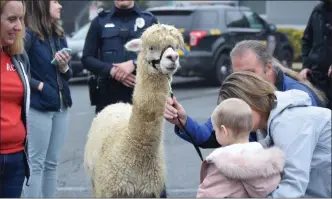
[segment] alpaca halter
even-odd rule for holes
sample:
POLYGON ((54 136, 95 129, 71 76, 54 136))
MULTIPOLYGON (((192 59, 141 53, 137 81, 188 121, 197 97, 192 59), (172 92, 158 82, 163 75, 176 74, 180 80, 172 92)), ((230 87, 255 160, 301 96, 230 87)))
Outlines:
MULTIPOLYGON (((152 65, 156 70, 158 70, 156 64, 160 64, 160 62, 164 53, 168 48, 172 48, 174 51, 174 48, 173 47, 169 45, 170 46, 165 47, 162 51, 159 59, 157 60, 151 60, 147 62, 152 65)), ((168 80, 169 94, 172 98, 173 97, 172 86, 171 87, 172 80, 172 76, 168 76, 168 80)))
POLYGON ((164 53, 168 48, 172 48, 174 51, 174 48, 173 47, 169 45, 170 46, 165 47, 162 51, 160 55, 160 58, 157 60, 149 60, 148 63, 152 65, 156 70, 158 70, 156 64, 160 64, 160 62, 164 53))

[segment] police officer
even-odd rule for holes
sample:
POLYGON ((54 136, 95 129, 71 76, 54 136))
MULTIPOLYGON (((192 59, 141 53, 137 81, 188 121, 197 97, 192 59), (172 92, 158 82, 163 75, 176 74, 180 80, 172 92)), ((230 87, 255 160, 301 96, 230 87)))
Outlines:
POLYGON ((322 0, 313 10, 310 17, 306 28, 303 35, 302 42, 302 50, 303 68, 300 75, 303 80, 307 79, 313 83, 316 87, 325 92, 329 100, 328 108, 332 110, 332 58, 331 60, 332 52, 332 0, 322 0))
POLYGON ((157 22, 156 17, 149 12, 143 11, 137 6, 133 0, 115 0, 111 10, 106 11, 104 10, 100 11, 97 17, 92 20, 86 39, 81 60, 84 68, 92 72, 94 76, 89 80, 95 83, 89 83, 90 97, 94 99, 92 105, 96 105, 96 113, 100 112, 105 106, 119 102, 132 103, 132 95, 135 84, 136 64, 137 54, 135 53, 126 51, 124 47, 125 43, 133 39, 140 37, 144 30, 148 27, 157 22))

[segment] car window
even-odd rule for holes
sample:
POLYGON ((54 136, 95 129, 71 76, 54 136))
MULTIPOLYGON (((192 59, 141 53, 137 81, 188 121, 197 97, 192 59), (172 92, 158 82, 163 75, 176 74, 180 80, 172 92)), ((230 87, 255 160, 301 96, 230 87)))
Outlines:
POLYGON ((83 40, 85 39, 89 29, 90 25, 90 23, 87 24, 82 27, 76 32, 74 34, 71 39, 76 40, 83 40))
POLYGON ((197 13, 199 14, 198 15, 197 20, 195 20, 195 29, 213 29, 218 28, 219 25, 218 20, 218 13, 215 11, 201 11, 197 13))
POLYGON ((247 22, 245 17, 241 12, 237 11, 227 11, 226 14, 226 24, 228 28, 249 28, 248 22, 247 22))
POLYGON ((245 15, 247 20, 249 23, 249 27, 253 29, 263 29, 264 27, 264 26, 263 22, 259 19, 255 13, 251 12, 244 12, 244 16, 245 15))
POLYGON ((173 25, 177 28, 181 29, 190 30, 191 28, 192 23, 193 19, 193 11, 181 10, 174 10, 170 11, 149 11, 156 16, 160 23, 169 24, 169 25, 173 25))

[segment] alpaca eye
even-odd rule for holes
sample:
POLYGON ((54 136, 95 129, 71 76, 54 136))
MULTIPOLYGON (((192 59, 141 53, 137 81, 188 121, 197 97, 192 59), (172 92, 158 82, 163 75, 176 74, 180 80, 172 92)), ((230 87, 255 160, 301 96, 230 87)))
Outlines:
POLYGON ((154 48, 153 47, 149 47, 149 50, 153 50, 154 48))

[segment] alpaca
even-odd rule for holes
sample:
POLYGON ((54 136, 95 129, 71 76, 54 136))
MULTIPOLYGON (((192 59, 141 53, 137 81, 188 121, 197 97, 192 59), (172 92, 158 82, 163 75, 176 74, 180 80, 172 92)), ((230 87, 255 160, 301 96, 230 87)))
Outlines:
POLYGON ((275 58, 273 58, 273 62, 275 66, 280 68, 285 74, 294 79, 304 84, 313 90, 313 91, 324 104, 325 106, 328 102, 328 100, 324 92, 316 88, 311 82, 307 80, 303 81, 302 80, 299 75, 299 73, 291 69, 284 66, 280 63, 280 61, 275 58))
POLYGON ((91 178, 93 193, 94 197, 115 197, 119 198, 130 197, 159 197, 163 190, 166 180, 165 165, 162 142, 163 140, 164 120, 163 115, 166 101, 170 91, 170 79, 179 67, 179 57, 177 50, 184 45, 183 37, 180 31, 173 26, 162 24, 155 24, 145 30, 140 38, 132 40, 125 44, 125 48, 129 51, 138 52, 138 58, 136 82, 133 94, 133 104, 119 103, 108 106, 104 109, 94 118, 88 135, 88 139, 85 148, 84 163, 88 173, 91 178))

